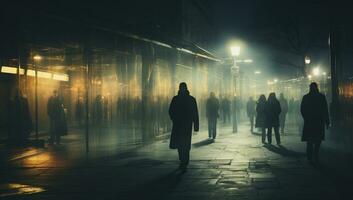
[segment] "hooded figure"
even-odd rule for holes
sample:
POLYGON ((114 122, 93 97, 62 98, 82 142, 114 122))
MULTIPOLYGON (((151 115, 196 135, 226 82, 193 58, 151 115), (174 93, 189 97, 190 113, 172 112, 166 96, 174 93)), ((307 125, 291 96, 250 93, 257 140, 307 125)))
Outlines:
POLYGON ((323 94, 320 93, 317 84, 314 82, 310 84, 310 89, 309 93, 304 96, 302 100, 301 107, 301 113, 303 117, 304 121, 302 140, 307 142, 307 156, 309 161, 312 161, 313 154, 314 152, 314 158, 314 162, 319 162, 318 154, 321 141, 325 139, 325 124, 328 129, 330 124, 328 108, 326 98, 323 94), (314 147, 314 151, 313 153, 313 149, 314 147))
POLYGON ((197 105, 196 101, 194 97, 190 96, 186 83, 182 82, 179 86, 178 95, 173 97, 169 109, 169 114, 171 121, 172 119, 173 124, 170 142, 170 149, 178 149, 180 164, 180 169, 185 170, 188 164, 189 160, 189 152, 191 148, 192 127, 194 126, 194 131, 199 131, 199 121, 197 105))

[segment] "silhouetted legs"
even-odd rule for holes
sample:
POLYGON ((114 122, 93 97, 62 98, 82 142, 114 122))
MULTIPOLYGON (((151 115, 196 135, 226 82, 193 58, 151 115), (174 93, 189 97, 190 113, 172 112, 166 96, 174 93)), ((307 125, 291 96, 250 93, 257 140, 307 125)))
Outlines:
POLYGON ((262 134, 262 143, 265 143, 266 137, 266 129, 265 128, 261 128, 262 134))
POLYGON ((182 169, 186 169, 187 166, 189 162, 189 157, 190 149, 182 148, 178 148, 178 152, 180 163, 180 164, 179 168, 182 169))
POLYGON ((251 133, 253 133, 254 121, 254 116, 250 116, 249 118, 251 127, 251 133))
POLYGON ((209 138, 213 138, 214 139, 216 138, 217 130, 217 119, 208 119, 208 128, 209 138))
POLYGON ((280 128, 281 134, 284 134, 284 129, 286 120, 286 116, 287 115, 283 114, 279 116, 280 128))
MULTIPOLYGON (((281 143, 280 139, 279 128, 280 127, 277 126, 273 127, 273 128, 275 132, 275 135, 276 141, 278 145, 281 143)), ((272 142, 272 127, 268 128, 267 136, 268 138, 268 143, 271 144, 272 142)))
POLYGON ((307 144, 307 158, 309 161, 313 161, 317 163, 319 162, 319 150, 321 143, 321 141, 314 142, 312 141, 308 141, 307 144))

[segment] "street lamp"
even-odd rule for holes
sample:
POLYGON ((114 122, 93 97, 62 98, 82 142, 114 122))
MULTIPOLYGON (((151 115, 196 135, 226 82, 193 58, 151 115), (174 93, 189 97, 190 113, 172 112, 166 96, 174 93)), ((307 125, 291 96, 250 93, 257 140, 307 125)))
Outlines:
POLYGON ((38 131, 39 133, 38 124, 38 93, 38 72, 36 62, 37 60, 38 62, 42 60, 42 57, 38 55, 36 55, 33 57, 34 61, 35 78, 35 137, 37 141, 38 139, 38 131))
POLYGON ((305 57, 305 64, 310 64, 311 62, 310 57, 306 56, 305 57))

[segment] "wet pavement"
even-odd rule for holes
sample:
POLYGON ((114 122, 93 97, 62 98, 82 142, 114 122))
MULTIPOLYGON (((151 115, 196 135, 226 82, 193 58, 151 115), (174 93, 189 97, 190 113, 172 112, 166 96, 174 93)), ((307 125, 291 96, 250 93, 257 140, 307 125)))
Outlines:
POLYGON ((322 199, 342 199, 352 193, 344 187, 352 184, 339 177, 348 173, 337 173, 331 166, 324 164, 332 158, 322 157, 322 166, 314 167, 307 162, 304 154, 305 146, 300 140, 299 134, 292 130, 283 137, 281 146, 262 144, 260 135, 250 133, 248 128, 244 123, 240 128, 238 133, 233 134, 230 127, 223 127, 218 130, 219 134, 215 141, 207 140, 207 132, 201 132, 194 135, 189 168, 185 173, 178 171, 177 152, 168 148, 168 140, 160 141, 147 145, 129 145, 124 147, 95 149, 87 156, 82 149, 82 144, 75 143, 38 150, 35 154, 7 161, 0 168, 0 199, 179 199, 322 199))

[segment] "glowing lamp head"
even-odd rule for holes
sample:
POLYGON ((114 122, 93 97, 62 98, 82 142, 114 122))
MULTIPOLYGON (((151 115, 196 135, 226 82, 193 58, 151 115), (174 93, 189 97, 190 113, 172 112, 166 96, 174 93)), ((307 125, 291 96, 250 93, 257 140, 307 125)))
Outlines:
POLYGON ((42 59, 42 57, 38 55, 37 55, 32 58, 37 61, 43 60, 42 59))
POLYGON ((231 47, 231 55, 234 57, 239 56, 240 52, 240 47, 238 46, 235 46, 231 47))
POLYGON ((305 64, 310 64, 311 62, 310 58, 307 56, 305 58, 305 64))
POLYGON ((320 74, 320 69, 321 68, 317 67, 315 68, 314 68, 312 73, 313 73, 314 76, 319 76, 320 74))

